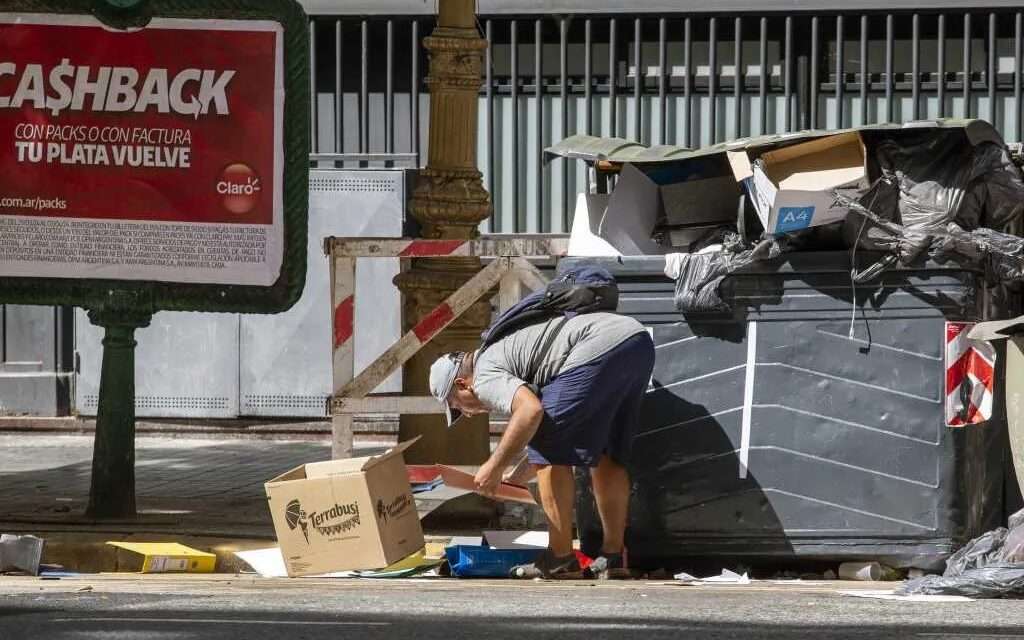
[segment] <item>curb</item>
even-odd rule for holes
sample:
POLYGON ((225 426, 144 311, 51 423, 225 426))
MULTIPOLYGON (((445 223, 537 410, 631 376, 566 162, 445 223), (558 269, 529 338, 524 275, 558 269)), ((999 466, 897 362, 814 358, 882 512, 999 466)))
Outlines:
MULTIPOLYGON (((235 574, 253 570, 236 556, 234 552, 267 548, 275 545, 276 541, 263 539, 236 539, 190 536, 158 536, 142 534, 125 536, 73 533, 37 534, 46 540, 43 555, 43 564, 62 565, 66 571, 82 573, 133 573, 139 570, 139 555, 107 545, 107 541, 154 542, 177 542, 204 552, 212 553, 217 556, 215 574, 235 574)), ((425 540, 429 553, 440 553, 451 540, 452 535, 426 535, 425 540)))

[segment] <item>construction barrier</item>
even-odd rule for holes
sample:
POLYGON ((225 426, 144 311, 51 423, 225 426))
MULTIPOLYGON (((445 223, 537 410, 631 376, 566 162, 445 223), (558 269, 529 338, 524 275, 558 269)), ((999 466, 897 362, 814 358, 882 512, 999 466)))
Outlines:
POLYGON ((433 397, 396 394, 370 395, 372 391, 475 303, 499 286, 499 309, 506 309, 522 298, 523 289, 538 290, 548 281, 528 259, 555 259, 566 256, 569 236, 549 234, 516 235, 489 235, 470 240, 443 240, 376 238, 326 238, 324 248, 331 262, 333 334, 333 392, 329 408, 332 419, 332 457, 338 458, 350 457, 352 449, 352 421, 354 415, 369 413, 404 414, 443 414, 443 409, 433 397), (418 258, 478 257, 492 260, 467 282, 417 322, 411 329, 367 367, 356 375, 354 363, 355 321, 355 274, 358 258, 418 258))

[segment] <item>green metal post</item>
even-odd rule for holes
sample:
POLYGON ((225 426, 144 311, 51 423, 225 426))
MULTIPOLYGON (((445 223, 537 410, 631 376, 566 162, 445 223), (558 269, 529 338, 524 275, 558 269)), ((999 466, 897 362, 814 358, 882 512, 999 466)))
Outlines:
POLYGON ((137 343, 134 337, 135 330, 149 325, 152 315, 152 309, 141 309, 133 303, 138 294, 111 292, 112 304, 88 313, 92 323, 105 328, 105 333, 94 447, 90 494, 86 516, 93 518, 133 518, 136 514, 135 482, 135 348, 137 343))

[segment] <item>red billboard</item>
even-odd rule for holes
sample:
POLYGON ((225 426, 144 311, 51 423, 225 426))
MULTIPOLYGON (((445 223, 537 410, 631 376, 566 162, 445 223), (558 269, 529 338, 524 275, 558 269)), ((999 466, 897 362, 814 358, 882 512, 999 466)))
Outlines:
POLYGON ((281 25, 271 21, 154 19, 145 28, 127 31, 112 30, 90 17, 26 14, 0 17, 0 155, 0 276, 146 280, 170 282, 268 286, 279 278, 283 248, 283 203, 282 198, 284 81, 281 25))

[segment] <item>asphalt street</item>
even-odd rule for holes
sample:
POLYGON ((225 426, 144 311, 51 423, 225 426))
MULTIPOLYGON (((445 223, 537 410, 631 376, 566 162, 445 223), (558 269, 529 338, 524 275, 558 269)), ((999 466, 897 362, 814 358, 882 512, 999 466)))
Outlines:
POLYGON ((265 579, 246 576, 132 576, 110 575, 48 581, 31 578, 0 578, 0 636, 3 640, 142 639, 153 640, 178 639, 397 639, 558 638, 567 640, 600 637, 618 638, 783 639, 808 637, 834 639, 1024 639, 1024 601, 985 601, 942 603, 915 603, 861 599, 837 594, 838 588, 865 588, 859 585, 755 583, 749 586, 685 586, 660 582, 589 583, 429 580, 376 581, 368 580, 265 579))

